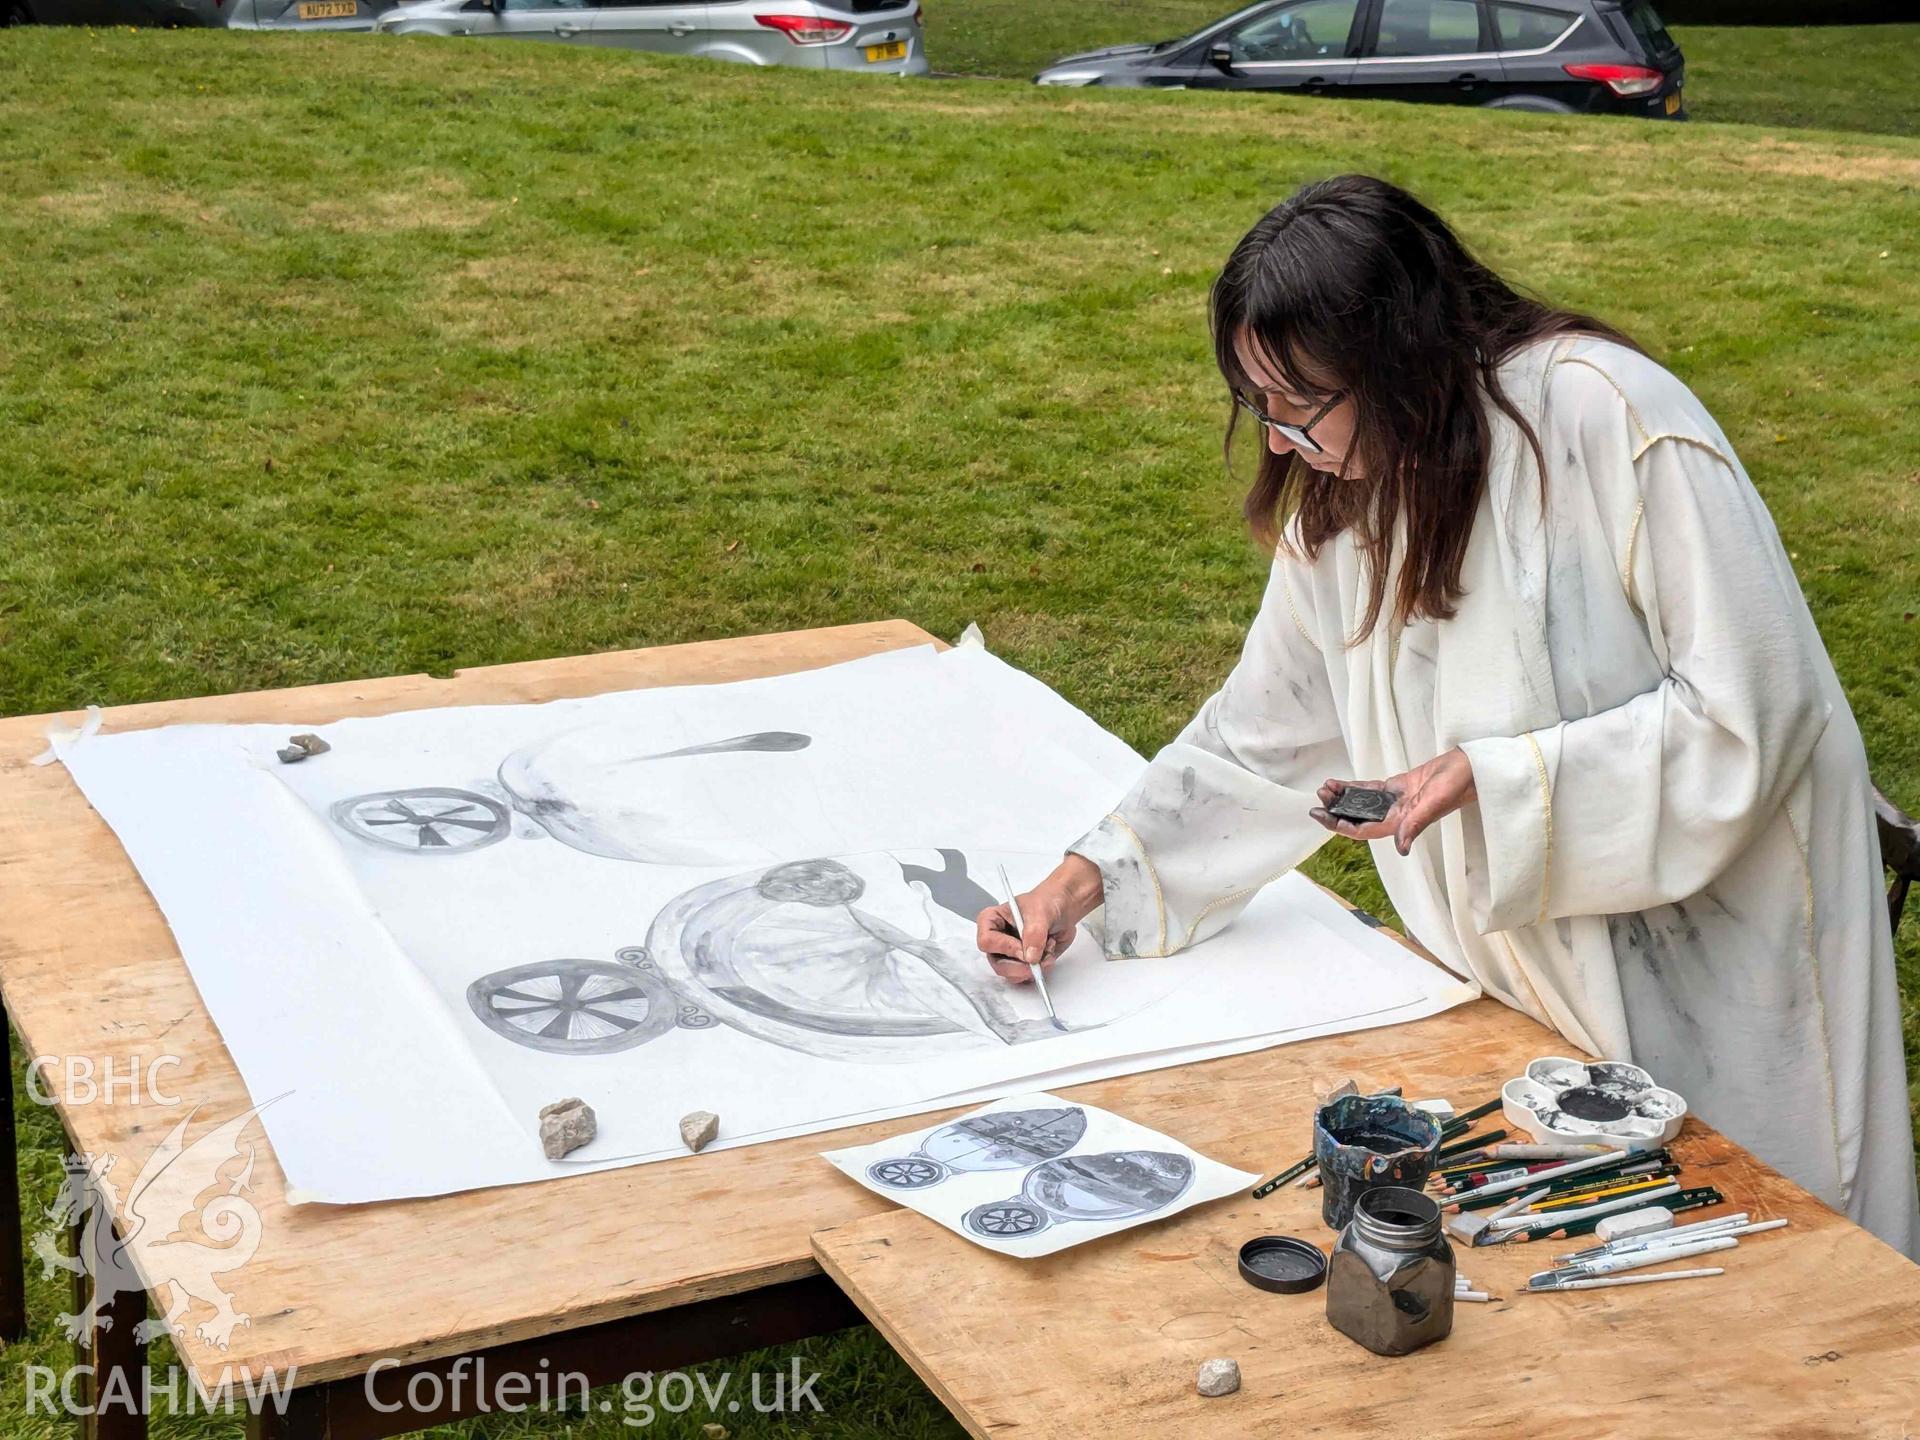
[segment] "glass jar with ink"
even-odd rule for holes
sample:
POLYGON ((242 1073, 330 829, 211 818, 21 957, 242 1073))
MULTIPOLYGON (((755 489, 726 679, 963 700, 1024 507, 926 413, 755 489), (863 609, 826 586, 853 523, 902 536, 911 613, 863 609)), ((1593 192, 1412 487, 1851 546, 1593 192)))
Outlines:
POLYGON ((1330 1324, 1377 1355, 1404 1355, 1446 1337, 1452 1328, 1456 1269, 1451 1246, 1443 1233, 1440 1206, 1426 1194, 1402 1187, 1381 1187, 1364 1192, 1356 1204, 1352 1220, 1336 1241, 1328 1266, 1327 1313, 1330 1324))

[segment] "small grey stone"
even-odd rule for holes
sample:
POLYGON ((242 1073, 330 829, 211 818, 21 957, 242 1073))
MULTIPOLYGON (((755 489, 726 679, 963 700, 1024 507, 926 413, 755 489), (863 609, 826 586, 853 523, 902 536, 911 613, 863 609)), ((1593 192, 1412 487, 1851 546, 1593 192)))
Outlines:
POLYGON ((719 1118, 715 1113, 704 1111, 694 1111, 683 1117, 679 1123, 680 1133, 689 1150, 697 1153, 716 1138, 719 1127, 719 1118))
POLYGON ((591 1142, 597 1134, 597 1120, 593 1109, 578 1098, 567 1098, 543 1107, 539 1113, 539 1132, 544 1154, 551 1160, 558 1160, 574 1150, 591 1142))
POLYGON ((290 737, 290 744, 301 748, 311 755, 326 754, 331 748, 330 744, 317 734, 304 733, 290 737))
POLYGON ((1237 1361, 1230 1358, 1214 1358, 1204 1362, 1198 1372, 1197 1389, 1200 1396, 1217 1397, 1235 1393, 1241 1386, 1241 1377, 1237 1361))
POLYGON ((309 752, 297 746, 289 746, 277 750, 278 759, 283 763, 290 764, 299 763, 309 757, 309 752))

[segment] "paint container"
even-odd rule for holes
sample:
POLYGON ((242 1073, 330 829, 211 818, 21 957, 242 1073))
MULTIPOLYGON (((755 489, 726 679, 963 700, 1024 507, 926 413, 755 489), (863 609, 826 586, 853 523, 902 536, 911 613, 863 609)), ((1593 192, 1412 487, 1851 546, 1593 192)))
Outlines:
POLYGON ((1406 1354, 1446 1337, 1453 1323, 1456 1270, 1452 1248, 1442 1232, 1440 1206, 1418 1190, 1382 1186, 1368 1191, 1358 1201, 1352 1221, 1332 1248, 1327 1284, 1328 1323, 1372 1352, 1386 1357, 1406 1354))
POLYGON ((1434 1166, 1443 1127, 1435 1118, 1390 1095, 1346 1096, 1321 1107, 1315 1117, 1314 1146, 1323 1193, 1323 1220, 1330 1229, 1343 1229, 1352 1218, 1356 1201, 1369 1190, 1382 1185, 1418 1190, 1424 1186, 1434 1166))

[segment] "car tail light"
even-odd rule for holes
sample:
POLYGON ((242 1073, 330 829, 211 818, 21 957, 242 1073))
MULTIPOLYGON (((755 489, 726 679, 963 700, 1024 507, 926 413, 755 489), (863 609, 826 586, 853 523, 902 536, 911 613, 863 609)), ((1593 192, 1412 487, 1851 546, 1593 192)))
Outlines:
POLYGON ((1605 63, 1578 63, 1564 65, 1564 70, 1573 77, 1603 83, 1615 94, 1622 97, 1629 97, 1650 94, 1658 90, 1666 79, 1662 71, 1648 67, 1605 63))
POLYGON ((852 23, 828 18, 779 14, 761 14, 753 17, 759 25, 784 32, 793 43, 801 45, 825 44, 844 38, 853 28, 852 23))

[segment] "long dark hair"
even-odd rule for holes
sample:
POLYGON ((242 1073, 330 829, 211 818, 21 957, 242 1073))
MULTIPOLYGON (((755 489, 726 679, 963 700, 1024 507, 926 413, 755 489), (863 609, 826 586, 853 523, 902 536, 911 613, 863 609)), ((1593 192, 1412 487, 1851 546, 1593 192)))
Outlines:
MULTIPOLYGON (((1371 596, 1351 644, 1371 633, 1385 607, 1396 520, 1403 522, 1406 551, 1391 604, 1394 621, 1450 618, 1462 593, 1459 576, 1489 463, 1490 435, 1481 392, 1518 424, 1533 450, 1544 485, 1545 464, 1534 429, 1498 384, 1497 367, 1512 351, 1535 340, 1577 331, 1639 348, 1619 331, 1591 317, 1557 309, 1519 293, 1473 257, 1438 215, 1407 192, 1372 176, 1344 175, 1305 186, 1262 218, 1236 246, 1211 290, 1210 319, 1219 370, 1234 392, 1256 398, 1235 348, 1236 335, 1299 396, 1317 404, 1341 392, 1355 403, 1355 436, 1337 475, 1326 475, 1262 445, 1258 473, 1244 502, 1245 517, 1263 545, 1284 545, 1290 523, 1308 560, 1340 533, 1352 530, 1371 571, 1371 596)), ((1233 407, 1225 441, 1230 453, 1239 410, 1233 407)))

